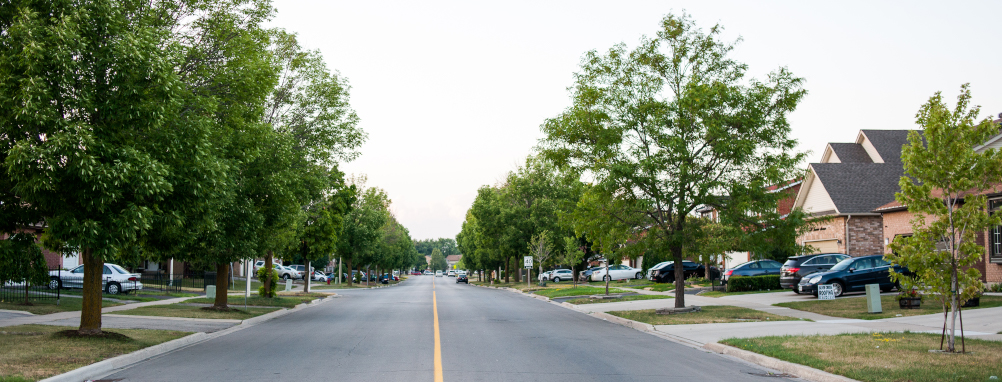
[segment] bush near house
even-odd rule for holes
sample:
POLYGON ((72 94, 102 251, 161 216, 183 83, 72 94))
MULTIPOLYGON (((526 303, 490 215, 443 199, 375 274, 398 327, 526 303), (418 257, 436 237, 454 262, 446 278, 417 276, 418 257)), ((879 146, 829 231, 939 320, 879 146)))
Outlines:
POLYGON ((742 276, 730 278, 727 282, 726 292, 756 291, 761 290, 776 290, 781 289, 779 275, 766 275, 764 276, 742 276))

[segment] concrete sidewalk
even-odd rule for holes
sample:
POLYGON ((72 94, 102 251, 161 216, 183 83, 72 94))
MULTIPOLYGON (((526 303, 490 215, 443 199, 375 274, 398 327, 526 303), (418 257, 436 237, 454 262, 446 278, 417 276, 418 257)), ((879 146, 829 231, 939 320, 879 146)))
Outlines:
MULTIPOLYGON (((195 296, 160 300, 147 302, 141 302, 111 307, 102 308, 103 319, 102 320, 103 326, 110 328, 141 328, 162 329, 189 331, 202 331, 200 330, 187 330, 192 326, 179 324, 171 321, 172 325, 163 326, 164 322, 145 324, 139 322, 154 319, 161 319, 162 317, 128 316, 116 316, 123 319, 107 319, 111 313, 147 306, 166 305, 185 301, 190 299, 199 298, 204 296, 195 296)), ((38 324, 68 326, 75 326, 79 325, 81 311, 62 312, 43 315, 33 315, 27 312, 13 313, 5 313, 13 311, 5 311, 4 315, 0 315, 0 327, 33 324, 38 324)))

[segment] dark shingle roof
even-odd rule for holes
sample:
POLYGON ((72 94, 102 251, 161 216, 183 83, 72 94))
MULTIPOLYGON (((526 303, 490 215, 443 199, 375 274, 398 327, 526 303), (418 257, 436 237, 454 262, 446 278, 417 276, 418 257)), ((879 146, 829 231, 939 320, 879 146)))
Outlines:
POLYGON ((870 213, 875 209, 893 201, 895 193, 899 191, 898 183, 903 173, 903 169, 900 163, 816 163, 811 165, 815 173, 824 186, 840 214, 863 213, 870 213))
POLYGON ((901 156, 902 146, 908 143, 908 134, 910 130, 861 130, 873 145, 885 163, 894 163, 901 164, 901 156))
POLYGON ((834 153, 839 159, 841 163, 873 163, 873 162, 861 144, 849 143, 829 143, 834 153))

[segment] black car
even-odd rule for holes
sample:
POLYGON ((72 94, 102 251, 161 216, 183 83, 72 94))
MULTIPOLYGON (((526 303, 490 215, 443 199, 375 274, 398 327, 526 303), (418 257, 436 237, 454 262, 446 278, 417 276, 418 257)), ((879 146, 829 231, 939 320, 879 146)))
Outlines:
POLYGON ((456 277, 456 283, 460 283, 460 282, 468 284, 468 278, 466 274, 458 274, 456 277))
MULTIPOLYGON (((886 292, 896 287, 896 283, 890 279, 889 273, 892 266, 882 255, 874 255, 855 258, 847 258, 832 267, 829 271, 816 273, 803 277, 798 285, 799 293, 810 293, 817 296, 817 286, 821 284, 833 284, 836 297, 848 292, 863 291, 866 284, 879 284, 881 291, 886 292)), ((905 268, 894 265, 895 272, 909 274, 905 268)))
POLYGON ((604 269, 604 267, 592 267, 580 273, 579 274, 579 281, 583 282, 587 282, 590 280, 591 274, 595 271, 600 269, 604 269))
POLYGON ((797 287, 802 277, 814 273, 828 270, 841 261, 851 256, 845 254, 833 253, 827 254, 816 254, 790 257, 783 265, 780 270, 780 284, 782 288, 791 289, 796 293, 800 293, 797 287))
POLYGON ((722 279, 725 284, 728 279, 735 276, 752 276, 775 275, 779 275, 782 264, 773 260, 756 260, 737 265, 725 271, 722 279))
MULTIPOLYGON (((675 280, 675 275, 674 262, 669 262, 661 263, 649 272, 649 280, 659 283, 673 283, 675 280)), ((704 265, 689 261, 683 261, 683 272, 686 279, 693 277, 704 277, 706 274, 706 269, 704 265)), ((711 279, 720 279, 720 270, 712 265, 710 268, 710 275, 711 279)))

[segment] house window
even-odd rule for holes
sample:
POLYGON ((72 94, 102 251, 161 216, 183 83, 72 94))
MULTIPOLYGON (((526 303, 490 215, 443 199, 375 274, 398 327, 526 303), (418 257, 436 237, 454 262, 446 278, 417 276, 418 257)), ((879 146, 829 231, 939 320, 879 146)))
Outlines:
MULTIPOLYGON (((1002 226, 995 226, 990 230, 987 242, 989 247, 990 259, 991 263, 1002 263, 1002 226)), ((994 214, 995 213, 1002 209, 1002 199, 989 200, 989 207, 990 213, 994 214)))

